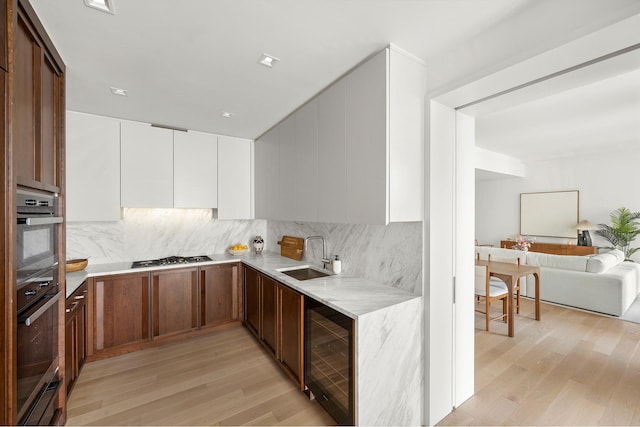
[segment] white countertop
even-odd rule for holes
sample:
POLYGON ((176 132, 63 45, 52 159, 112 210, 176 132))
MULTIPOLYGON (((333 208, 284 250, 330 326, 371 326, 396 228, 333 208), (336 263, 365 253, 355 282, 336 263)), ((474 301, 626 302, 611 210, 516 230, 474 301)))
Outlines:
POLYGON ((199 263, 132 269, 131 262, 125 262, 90 265, 84 270, 77 272, 67 273, 66 294, 68 298, 87 278, 109 274, 119 274, 161 270, 199 266, 232 262, 241 262, 316 300, 325 304, 354 319, 366 314, 407 301, 419 298, 419 296, 368 279, 340 274, 303 281, 296 280, 277 270, 293 267, 307 266, 318 267, 305 262, 297 261, 272 253, 265 253, 258 255, 249 253, 243 256, 234 256, 227 254, 208 255, 213 260, 199 263))

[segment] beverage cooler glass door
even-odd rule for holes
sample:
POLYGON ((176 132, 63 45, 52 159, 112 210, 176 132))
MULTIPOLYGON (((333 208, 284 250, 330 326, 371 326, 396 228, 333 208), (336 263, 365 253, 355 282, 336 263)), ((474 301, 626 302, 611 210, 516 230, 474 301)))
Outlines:
POLYGON ((315 396, 317 400, 334 418, 341 425, 354 425, 353 358, 353 320, 327 306, 307 297, 305 301, 305 384, 315 396))

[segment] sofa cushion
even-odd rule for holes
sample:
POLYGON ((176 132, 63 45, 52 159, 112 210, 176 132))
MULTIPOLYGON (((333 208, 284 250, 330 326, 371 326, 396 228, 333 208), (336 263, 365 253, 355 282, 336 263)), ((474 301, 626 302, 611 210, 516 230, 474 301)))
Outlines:
POLYGON ((622 251, 614 249, 609 252, 595 255, 588 257, 587 265, 585 271, 593 273, 602 273, 619 264, 624 261, 624 254, 622 251))
POLYGON ((584 272, 586 271, 588 257, 580 256, 557 255, 535 252, 528 252, 526 259, 526 264, 534 266, 560 269, 584 272))

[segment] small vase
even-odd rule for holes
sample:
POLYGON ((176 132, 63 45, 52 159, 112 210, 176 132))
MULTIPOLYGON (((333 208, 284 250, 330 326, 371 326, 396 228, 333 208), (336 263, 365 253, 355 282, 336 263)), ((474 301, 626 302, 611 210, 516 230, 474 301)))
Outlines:
POLYGON ((258 235, 252 241, 252 245, 256 253, 257 254, 261 254, 264 248, 264 241, 262 237, 258 235))

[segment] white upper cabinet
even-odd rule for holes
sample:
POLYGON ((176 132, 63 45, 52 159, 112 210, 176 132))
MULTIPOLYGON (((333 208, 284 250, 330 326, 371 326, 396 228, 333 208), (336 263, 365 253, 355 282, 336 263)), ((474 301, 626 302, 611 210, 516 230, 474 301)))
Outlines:
POLYGON ((173 131, 173 192, 173 206, 177 208, 218 208, 218 139, 217 135, 193 131, 173 131))
POLYGON ((279 219, 280 181, 279 175, 280 169, 279 142, 280 126, 276 126, 268 131, 255 142, 254 150, 255 190, 255 217, 265 219, 279 219))
POLYGON ((252 214, 252 164, 251 160, 253 140, 222 136, 218 136, 218 219, 252 219, 252 214))
POLYGON ((357 224, 386 224, 388 220, 386 200, 388 195, 387 156, 387 78, 388 50, 384 50, 348 74, 346 78, 346 163, 347 167, 346 184, 348 193, 347 204, 347 222, 357 224))
POLYGON ((169 129, 154 127, 148 124, 129 122, 121 122, 121 206, 126 207, 153 208, 173 208, 173 131, 169 129))
POLYGON ((294 116, 295 122, 295 142, 294 146, 295 158, 291 170, 293 170, 295 186, 293 219, 303 221, 313 222, 318 220, 318 193, 320 189, 318 183, 318 99, 315 98, 297 110, 294 116))
POLYGON ((390 222, 398 222, 419 221, 423 220, 424 178, 423 174, 424 156, 424 127, 426 83, 426 73, 424 64, 405 52, 393 48, 389 50, 390 71, 389 76, 390 95, 388 108, 389 120, 389 193, 388 198, 390 222))
POLYGON ((109 118, 68 111, 66 115, 66 220, 71 222, 76 221, 118 221, 120 217, 120 121, 109 118))
POLYGON ((340 79, 324 91, 318 97, 318 177, 319 187, 316 195, 318 202, 318 219, 330 223, 347 223, 346 150, 346 79, 340 79))
POLYGON ((279 162, 280 166, 279 173, 279 203, 277 207, 277 218, 283 220, 295 220, 295 203, 297 180, 298 180, 296 163, 297 159, 296 155, 298 142, 295 138, 295 116, 291 115, 284 120, 279 126, 279 162))
POLYGON ((401 221, 421 221, 423 217, 423 175, 424 107, 426 88, 426 75, 424 63, 409 54, 392 46, 368 59, 296 111, 255 142, 256 188, 256 217, 280 220, 292 220, 368 224, 384 224, 401 221), (274 180, 270 168, 278 168, 279 179, 274 180))

